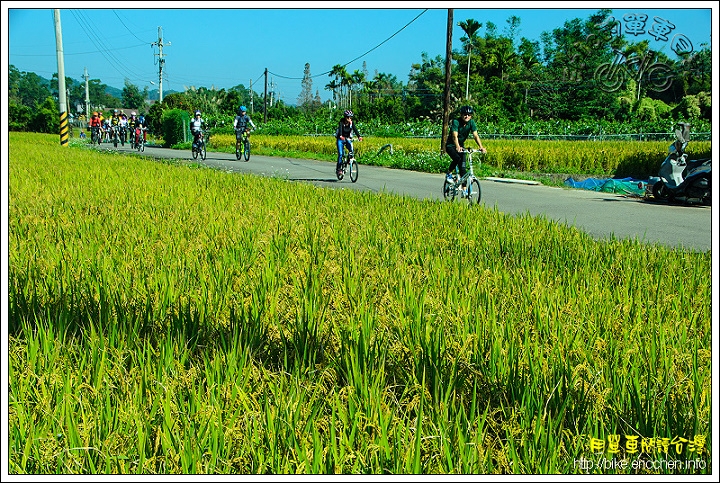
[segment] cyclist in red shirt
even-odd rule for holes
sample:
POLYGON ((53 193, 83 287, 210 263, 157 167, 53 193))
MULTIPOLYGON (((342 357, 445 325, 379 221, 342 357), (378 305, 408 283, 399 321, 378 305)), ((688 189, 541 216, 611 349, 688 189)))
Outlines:
POLYGON ((95 141, 96 137, 100 135, 101 120, 100 119, 97 112, 93 112, 91 118, 89 122, 89 126, 91 131, 91 140, 95 141))

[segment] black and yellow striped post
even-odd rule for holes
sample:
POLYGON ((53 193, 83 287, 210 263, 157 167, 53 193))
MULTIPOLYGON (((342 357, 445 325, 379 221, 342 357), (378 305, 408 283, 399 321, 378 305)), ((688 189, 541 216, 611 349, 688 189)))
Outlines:
POLYGON ((54 16, 56 39, 58 67, 58 94, 60 118, 60 136, 61 146, 68 146, 69 138, 69 129, 65 79, 63 51, 62 44, 62 37, 60 17, 60 13, 59 9, 54 9, 54 16))
POLYGON ((69 131, 68 112, 60 112, 60 138, 61 146, 66 146, 69 142, 69 131))

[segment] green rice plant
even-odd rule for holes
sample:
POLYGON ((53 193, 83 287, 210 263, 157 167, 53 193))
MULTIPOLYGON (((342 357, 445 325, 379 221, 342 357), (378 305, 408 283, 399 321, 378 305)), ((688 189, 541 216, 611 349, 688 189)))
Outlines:
MULTIPOLYGON (((667 154, 669 141, 618 141, 610 140, 596 141, 536 140, 490 140, 482 141, 489 151, 482 159, 480 174, 484 176, 498 175, 507 172, 553 173, 618 177, 635 177, 639 179, 657 175, 660 164, 667 154)), ((434 138, 370 137, 354 144, 359 158, 363 164, 436 173, 443 172, 449 164, 449 158, 442 150, 441 140, 434 138)), ((308 157, 325 160, 335 160, 337 153, 333 136, 288 136, 253 134, 253 152, 257 154, 308 157)), ((234 135, 218 134, 211 139, 213 148, 226 152, 234 152, 235 140, 234 135)), ((693 160, 711 157, 711 143, 707 141, 693 141, 690 149, 693 160)))
POLYGON ((693 469, 649 468, 634 473, 671 474, 709 473, 712 462, 711 385, 711 255, 628 240, 597 240, 576 229, 539 217, 506 215, 493 209, 480 209, 469 219, 461 206, 384 194, 328 190, 275 178, 261 178, 58 145, 56 136, 10 133, 8 238, 8 465, 12 474, 498 474, 507 473, 632 474, 633 469, 588 469, 576 465, 581 458, 611 457, 607 444, 617 438, 621 448, 615 457, 632 460, 628 441, 670 438, 674 458, 696 459, 704 465, 693 469), (336 216, 352 208, 354 218, 336 216))

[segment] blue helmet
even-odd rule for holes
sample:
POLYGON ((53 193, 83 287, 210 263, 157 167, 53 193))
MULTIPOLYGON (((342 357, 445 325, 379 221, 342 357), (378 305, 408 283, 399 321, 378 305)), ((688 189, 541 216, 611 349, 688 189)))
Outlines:
POLYGON ((242 105, 239 108, 239 114, 246 112, 247 112, 247 110, 246 106, 242 105))

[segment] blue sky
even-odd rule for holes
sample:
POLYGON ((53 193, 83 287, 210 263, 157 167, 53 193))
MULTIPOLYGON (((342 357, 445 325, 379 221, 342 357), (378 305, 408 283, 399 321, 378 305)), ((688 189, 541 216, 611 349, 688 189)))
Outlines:
MULTIPOLYGON (((3 1, 3 31, 8 32, 5 53, 9 60, 2 63, 49 78, 58 70, 53 9, 60 7, 65 75, 81 81, 86 67, 90 78, 121 89, 126 79, 140 87, 157 88, 158 74, 158 28, 162 27, 164 68, 163 91, 184 90, 186 86, 227 88, 240 84, 262 93, 264 88, 264 70, 268 69, 268 82, 278 97, 293 105, 300 92, 305 63, 309 63, 315 91, 326 101, 331 93, 323 87, 331 80, 327 73, 335 64, 347 64, 347 71, 362 70, 364 61, 370 78, 377 72, 395 75, 400 82, 407 83, 411 64, 420 62, 424 51, 431 57, 444 56, 448 8, 453 8, 453 49, 460 49, 463 32, 456 24, 471 17, 484 25, 479 34, 483 35, 487 21, 493 22, 502 34, 511 15, 521 18, 519 36, 538 41, 542 32, 549 32, 574 18, 586 19, 602 7, 611 8, 618 21, 628 12, 648 15, 647 31, 656 16, 675 25, 670 36, 683 33, 697 49, 710 41, 711 23, 717 25, 716 2, 683 2, 683 9, 654 8, 681 5, 673 2, 575 2, 589 7, 569 9, 556 7, 567 3, 550 2, 547 9, 528 8, 538 4, 531 2, 418 2, 418 8, 406 8, 407 2, 354 2, 351 9, 337 9, 338 2, 195 2, 203 9, 171 9, 166 2, 144 2, 145 9, 89 9, 86 2, 19 2, 3 1), (484 4, 493 5, 493 9, 463 8, 484 4), (305 4, 306 8, 287 8, 305 4), (252 5, 252 9, 234 7, 252 5)), ((671 55, 670 40, 655 45, 671 55)), ((633 36, 633 40, 653 39, 646 34, 633 36)), ((176 5, 194 5, 188 1, 176 5)))

